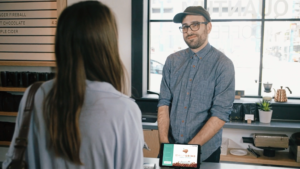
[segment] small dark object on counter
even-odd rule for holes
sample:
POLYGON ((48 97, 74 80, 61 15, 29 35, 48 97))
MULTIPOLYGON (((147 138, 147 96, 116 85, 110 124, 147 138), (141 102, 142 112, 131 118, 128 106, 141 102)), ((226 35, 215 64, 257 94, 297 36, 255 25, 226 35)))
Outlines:
POLYGON ((29 84, 32 84, 38 81, 39 81, 39 73, 35 72, 30 72, 28 77, 29 79, 29 84))
POLYGON ((11 83, 13 87, 20 87, 21 85, 21 73, 19 72, 11 72, 11 83))
POLYGON ((17 112, 19 107, 20 102, 22 98, 22 95, 14 95, 7 92, 0 92, 0 111, 9 112, 17 112))
POLYGON ((257 158, 261 156, 251 148, 249 144, 247 150, 257 157, 257 158))
POLYGON ((143 113, 142 116, 142 122, 144 122, 155 123, 157 120, 157 115, 150 113, 143 113))
POLYGON ((292 134, 292 135, 290 139, 290 142, 289 153, 294 157, 296 162, 300 163, 300 132, 299 132, 292 134))
POLYGON ((29 72, 22 72, 21 75, 22 86, 24 87, 28 87, 30 85, 29 82, 29 72))
POLYGON ((2 103, 1 101, 2 107, 2 111, 9 112, 13 112, 14 110, 14 103, 13 105, 14 101, 13 103, 14 100, 13 95, 10 93, 4 92, 6 93, 2 95, 3 98, 1 99, 2 103))
POLYGON ((7 122, 0 122, 0 132, 1 134, 0 141, 11 141, 13 136, 15 127, 15 123, 7 122))
POLYGON ((243 141, 243 143, 249 143, 254 145, 254 139, 251 137, 242 137, 243 141))
POLYGON ((7 87, 7 73, 8 72, 4 71, 2 72, 1 73, 1 84, 3 87, 7 87))

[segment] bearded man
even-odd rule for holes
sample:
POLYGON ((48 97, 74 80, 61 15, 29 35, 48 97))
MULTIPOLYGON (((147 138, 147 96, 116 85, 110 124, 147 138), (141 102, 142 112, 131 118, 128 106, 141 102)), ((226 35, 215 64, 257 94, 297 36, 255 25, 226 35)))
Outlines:
POLYGON ((229 117, 233 104, 235 92, 235 75, 234 66, 231 60, 221 52, 208 43, 208 36, 212 28, 211 19, 209 14, 202 6, 192 6, 185 9, 183 13, 176 14, 173 20, 176 23, 181 23, 180 31, 182 32, 184 40, 189 48, 179 51, 168 56, 163 71, 158 108, 158 127, 160 143, 170 143, 197 144, 201 145, 201 157, 200 161, 211 162, 220 162, 220 148, 222 141, 222 128, 225 122, 229 121, 229 117))

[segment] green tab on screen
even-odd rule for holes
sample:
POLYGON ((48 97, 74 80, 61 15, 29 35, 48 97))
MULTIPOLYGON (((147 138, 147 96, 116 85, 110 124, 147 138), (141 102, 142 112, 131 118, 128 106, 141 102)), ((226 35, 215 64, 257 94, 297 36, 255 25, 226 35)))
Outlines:
POLYGON ((164 154, 163 157, 162 165, 167 166, 172 166, 173 164, 173 155, 174 145, 172 144, 166 144, 164 145, 163 154, 164 154))

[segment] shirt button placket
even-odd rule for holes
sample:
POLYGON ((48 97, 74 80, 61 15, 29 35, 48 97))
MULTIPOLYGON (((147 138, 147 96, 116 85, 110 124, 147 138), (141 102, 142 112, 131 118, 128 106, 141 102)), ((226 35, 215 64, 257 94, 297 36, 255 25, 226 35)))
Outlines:
POLYGON ((197 56, 195 53, 194 57, 190 57, 192 58, 192 62, 191 66, 188 80, 187 85, 186 92, 187 92, 185 97, 183 111, 185 113, 181 115, 182 119, 183 120, 179 121, 181 128, 180 126, 179 138, 180 142, 184 142, 185 141, 184 134, 185 130, 186 132, 186 127, 187 127, 185 122, 186 122, 187 115, 189 107, 188 106, 190 103, 190 96, 192 84, 194 75, 195 75, 196 69, 193 69, 196 67, 197 61, 197 56))

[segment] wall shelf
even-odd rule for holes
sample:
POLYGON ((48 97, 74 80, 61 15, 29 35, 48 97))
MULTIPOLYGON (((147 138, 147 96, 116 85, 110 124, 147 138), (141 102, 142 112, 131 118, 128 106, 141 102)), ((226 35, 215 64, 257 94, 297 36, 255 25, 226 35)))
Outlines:
POLYGON ((56 62, 54 61, 0 61, 0 66, 38 66, 43 67, 47 66, 50 67, 54 67, 56 66, 56 62))
POLYGON ((10 143, 12 142, 6 141, 0 141, 0 146, 10 146, 10 143))
POLYGON ((17 116, 18 112, 4 112, 0 111, 0 116, 17 116))
POLYGON ((15 92, 26 92, 24 91, 28 88, 20 87, 0 87, 0 91, 4 91, 15 92))

